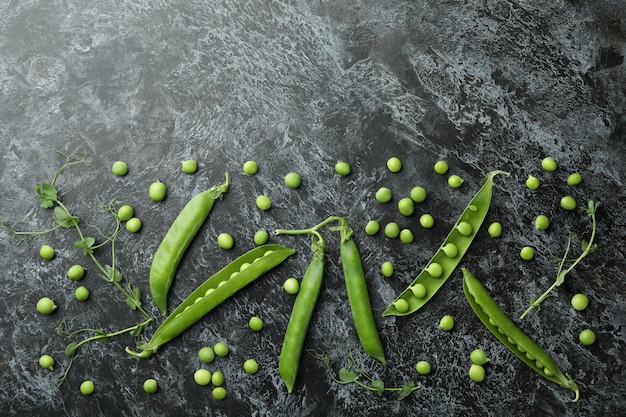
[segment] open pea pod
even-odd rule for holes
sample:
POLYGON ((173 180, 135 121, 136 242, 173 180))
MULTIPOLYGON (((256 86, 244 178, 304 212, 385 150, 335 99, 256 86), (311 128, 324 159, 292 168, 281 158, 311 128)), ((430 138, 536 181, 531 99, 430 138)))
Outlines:
POLYGON ((464 293, 471 307, 481 321, 491 332, 499 340, 514 354, 543 377, 573 391, 575 395, 574 401, 578 400, 580 396, 579 387, 571 377, 563 373, 551 357, 526 334, 514 324, 510 318, 501 310, 477 278, 472 275, 466 268, 462 268, 463 272, 463 287, 464 293))
POLYGON ((241 289, 264 274, 280 264, 290 256, 295 253, 294 249, 275 244, 268 244, 253 249, 237 258, 204 282, 185 299, 165 320, 155 332, 150 341, 139 346, 140 352, 135 352, 128 348, 125 349, 131 355, 140 358, 146 358, 157 351, 161 346, 178 336, 227 299, 241 289))
POLYGON ((471 200, 460 216, 452 229, 432 258, 411 284, 404 290, 399 295, 387 308, 382 315, 406 316, 416 311, 428 302, 443 285, 455 269, 471 244, 486 216, 491 202, 493 185, 493 178, 498 174, 509 174, 503 171, 496 170, 488 173, 481 188, 471 200))

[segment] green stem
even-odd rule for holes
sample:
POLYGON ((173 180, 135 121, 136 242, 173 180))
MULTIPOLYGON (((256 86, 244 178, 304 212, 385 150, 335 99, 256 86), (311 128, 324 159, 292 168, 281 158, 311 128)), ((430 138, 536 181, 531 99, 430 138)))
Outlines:
POLYGON ((291 229, 293 230, 285 229, 276 229, 275 232, 276 235, 302 235, 309 234, 313 233, 322 227, 334 221, 345 221, 344 217, 334 216, 330 216, 325 220, 318 224, 312 227, 304 229, 291 229))

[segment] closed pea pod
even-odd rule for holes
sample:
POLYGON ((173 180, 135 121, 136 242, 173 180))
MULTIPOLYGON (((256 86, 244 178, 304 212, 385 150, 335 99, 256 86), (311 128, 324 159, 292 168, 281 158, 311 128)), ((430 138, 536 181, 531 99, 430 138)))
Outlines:
POLYGON ((312 248, 315 253, 303 277, 298 294, 295 301, 284 338, 279 359, 279 371, 281 378, 285 384, 289 393, 292 392, 296 379, 303 346, 321 287, 324 270, 324 255, 325 241, 316 231, 313 235, 312 248))
POLYGON ((485 218, 491 202, 493 185, 493 179, 495 175, 502 174, 508 175, 508 173, 497 170, 488 173, 481 188, 471 200, 444 241, 426 266, 406 289, 402 291, 383 313, 383 316, 393 315, 398 316, 403 316, 413 313, 427 303, 443 285, 457 266, 468 249, 485 218), (418 298, 411 289, 417 284, 422 284, 427 290, 426 295, 418 298), (409 308, 397 309, 398 305, 406 306, 405 302, 397 305, 398 300, 405 300, 409 308))
POLYGON ((155 304, 163 314, 167 314, 167 296, 175 275, 178 266, 185 252, 210 213, 215 200, 221 197, 229 189, 229 177, 227 173, 224 184, 213 187, 196 195, 186 204, 172 224, 161 242, 155 254, 151 265, 149 277, 151 295, 155 304))
POLYGON ((463 268, 463 290, 470 305, 483 324, 514 354, 543 377, 575 392, 575 397, 573 401, 577 401, 580 396, 579 388, 573 379, 561 371, 552 358, 527 335, 512 322, 494 301, 480 282, 467 269, 463 268))
POLYGON ((274 243, 257 247, 240 256, 208 279, 189 295, 165 320, 155 332, 150 341, 139 346, 140 352, 136 352, 126 347, 127 352, 133 356, 140 358, 146 358, 157 351, 161 346, 178 336, 227 299, 241 289, 264 274, 280 264, 296 251, 274 243), (239 270, 244 263, 250 265, 242 271, 239 270))

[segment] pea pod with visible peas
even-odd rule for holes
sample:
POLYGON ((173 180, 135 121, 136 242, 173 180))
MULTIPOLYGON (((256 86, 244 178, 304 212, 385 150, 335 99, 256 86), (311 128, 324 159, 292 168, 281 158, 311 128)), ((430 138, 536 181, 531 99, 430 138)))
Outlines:
POLYGON ((215 201, 228 191, 229 185, 229 177, 226 173, 225 182, 202 192, 193 197, 180 212, 170 227, 160 244, 155 254, 150 268, 149 279, 151 295, 155 304, 163 314, 167 314, 167 296, 175 275, 178 266, 184 254, 197 233, 208 217, 215 201))
POLYGON ((575 394, 574 402, 579 400, 580 395, 579 387, 571 377, 562 372, 552 358, 527 335, 512 322, 494 301, 478 279, 471 274, 466 268, 462 268, 463 272, 463 290, 470 305, 483 324, 514 354, 543 377, 564 387, 573 390, 575 394))
POLYGON ((389 305, 382 315, 406 316, 416 311, 428 302, 443 285, 457 266, 472 242, 485 218, 491 202, 494 176, 500 174, 508 175, 508 173, 498 170, 488 172, 483 185, 469 203, 440 247, 425 267, 408 287, 400 293, 398 297, 389 305), (422 291, 426 287, 426 294, 422 291))
POLYGON ((324 270, 324 257, 325 241, 318 233, 314 231, 312 247, 314 255, 302 279, 299 291, 294 304, 285 335, 279 359, 279 371, 281 378, 285 384, 289 393, 292 392, 296 379, 303 346, 321 287, 324 270))
POLYGON ((150 341, 139 346, 140 352, 136 352, 126 347, 127 353, 139 358, 146 358, 157 351, 160 347, 178 336, 227 299, 241 289, 264 274, 280 264, 296 251, 274 243, 257 247, 240 256, 208 279, 189 295, 165 320, 155 332, 150 341))

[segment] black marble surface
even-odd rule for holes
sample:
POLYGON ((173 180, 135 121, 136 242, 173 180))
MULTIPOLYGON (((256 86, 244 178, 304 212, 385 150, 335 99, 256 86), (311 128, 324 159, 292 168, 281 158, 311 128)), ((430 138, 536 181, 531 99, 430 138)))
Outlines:
MULTIPOLYGON (((388 359, 385 369, 359 353, 362 367, 391 386, 411 379, 424 387, 402 402, 355 387, 332 383, 320 362, 305 353, 294 393, 288 395, 278 375, 277 360, 293 299, 280 288, 285 278, 302 276, 310 258, 307 237, 272 237, 271 241, 295 247, 299 252, 278 269, 254 283, 146 361, 129 357, 123 348, 136 342, 128 335, 81 348, 65 384, 55 391, 52 373, 37 366, 37 358, 45 352, 57 358, 57 373, 66 368, 65 342, 54 330, 62 318, 73 328, 121 329, 141 322, 141 314, 129 310, 114 288, 97 277, 93 264, 71 245, 78 238, 68 229, 17 244, 7 230, 0 231, 0 415, 65 416, 327 416, 381 415, 518 416, 618 416, 626 408, 624 231, 626 131, 626 9, 622 0, 346 1, 71 0, 5 1, 0 7, 0 146, 1 217, 27 230, 42 230, 54 225, 50 212, 39 208, 34 185, 50 179, 61 160, 47 149, 85 150, 91 166, 69 168, 57 181, 64 203, 89 226, 109 228, 108 218, 97 211, 98 200, 115 198, 133 205, 145 225, 139 234, 122 234, 116 246, 118 263, 126 279, 142 289, 144 305, 156 320, 144 331, 149 337, 162 319, 149 298, 147 277, 152 256, 168 225, 190 197, 232 174, 232 188, 216 208, 185 256, 170 295, 170 309, 212 273, 250 248, 255 230, 310 226, 331 215, 347 216, 353 226, 366 270, 372 303, 388 359), (571 193, 582 203, 591 197, 599 201, 597 250, 578 266, 540 311, 519 323, 581 385, 581 400, 573 404, 571 392, 539 377, 498 342, 480 323, 463 296, 458 269, 434 299, 416 314, 402 318, 381 318, 380 313, 425 265, 490 169, 509 170, 511 177, 497 177, 487 222, 502 221, 506 233, 492 240, 483 228, 462 263, 480 278, 506 313, 515 318, 553 281, 569 225, 581 233, 589 222, 582 213, 561 210, 559 196, 571 193), (196 350, 222 339, 231 346, 231 355, 205 367, 224 370, 229 397, 218 403, 208 389, 194 384, 193 373, 200 365, 196 350), (434 229, 422 230, 415 215, 403 218, 394 203, 416 185, 426 186, 430 195, 416 212, 431 212, 437 220, 434 229), (397 222, 414 231, 416 239, 411 245, 362 232, 368 219, 397 222), (485 382, 476 384, 467 377, 470 350, 481 346, 491 358, 485 382), (77 284, 64 277, 67 268, 78 261, 90 269, 82 283, 92 291, 89 301, 80 304, 72 295, 77 284), (431 169, 437 159, 445 159, 466 182, 456 191, 431 169), (169 185, 168 199, 158 204, 149 200, 146 187, 157 178, 169 185), (46 294, 60 306, 52 316, 39 316, 34 303, 46 294), (389 205, 377 204, 372 195, 383 184, 392 188, 396 199, 389 205), (568 302, 577 291, 590 295, 590 308, 576 313, 568 302), (219 250, 214 237, 223 230, 233 235, 237 245, 230 251, 219 250), (288 171, 299 171, 304 181, 298 190, 286 189, 281 180, 288 171), (582 347, 576 335, 588 326, 599 336, 594 346, 582 347), (553 225, 545 232, 534 231, 533 218, 541 212, 550 215, 553 225), (180 160, 195 158, 201 167, 193 177, 180 172, 180 160), (44 242, 57 247, 57 257, 46 263, 36 253, 44 242), (275 204, 267 213, 256 209, 253 198, 265 192, 275 204), (353 174, 341 179, 332 169, 338 159, 351 162, 353 174), (253 313, 265 319, 266 329, 255 335, 246 326, 253 313), (257 375, 245 375, 241 365, 247 357, 256 357, 261 369, 257 375), (115 178, 109 168, 116 159, 129 163, 128 176, 115 178), (447 334, 436 327, 445 313, 456 317, 455 329, 447 334), (417 375, 413 365, 422 358, 431 362, 434 371, 427 377, 417 375), (560 167, 554 174, 540 170, 542 157, 554 156, 560 167), (405 166, 397 175, 386 170, 385 161, 399 155, 405 166), (527 263, 518 258, 520 247, 534 245, 538 257, 527 263), (534 193, 523 187, 529 173, 540 177, 544 185, 534 193), (249 158, 261 164, 256 176, 245 176, 240 167, 249 158), (77 389, 85 378, 95 381, 96 393, 85 398, 77 389), (161 385, 157 395, 144 394, 142 382, 155 377, 161 385), (380 264, 391 259, 397 270, 392 278, 381 277, 380 264), (564 179, 575 170, 585 178, 580 186, 569 188, 564 179)), ((344 364, 339 346, 342 340, 356 342, 340 268, 337 236, 328 233, 328 261, 325 282, 305 345, 328 350, 336 370, 344 364)))

